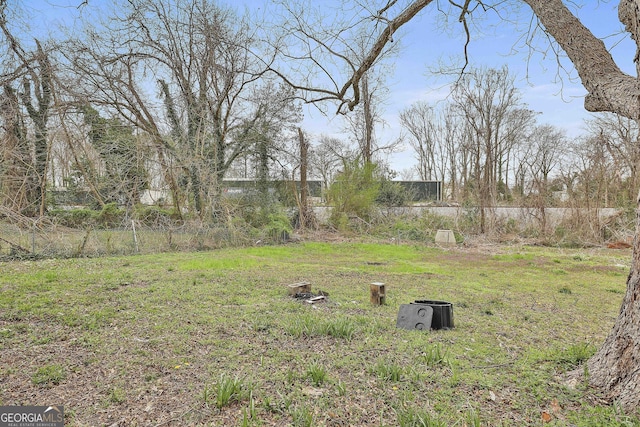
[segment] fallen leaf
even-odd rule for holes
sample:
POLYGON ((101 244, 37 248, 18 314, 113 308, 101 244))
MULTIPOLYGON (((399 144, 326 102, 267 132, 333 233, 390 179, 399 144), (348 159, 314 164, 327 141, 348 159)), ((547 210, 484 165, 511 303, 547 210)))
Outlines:
POLYGON ((493 401, 496 401, 496 396, 494 392, 493 391, 489 391, 489 399, 493 401))
POLYGON ((551 402, 551 409, 553 413, 559 413, 562 409, 557 399, 553 399, 551 402))
POLYGON ((548 413, 543 411, 542 414, 542 418, 543 422, 547 423, 551 421, 552 420, 552 416, 548 413))

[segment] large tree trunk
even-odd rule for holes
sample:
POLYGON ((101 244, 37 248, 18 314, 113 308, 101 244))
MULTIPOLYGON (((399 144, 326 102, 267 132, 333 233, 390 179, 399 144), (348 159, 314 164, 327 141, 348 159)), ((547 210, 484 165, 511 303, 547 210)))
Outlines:
MULTIPOLYGON (((572 61, 588 94, 585 99, 585 108, 592 112, 609 111, 636 120, 640 120, 640 79, 622 72, 613 60, 602 41, 598 39, 558 0, 526 0, 549 34, 553 36, 572 61)), ((616 401, 626 410, 636 411, 640 403, 640 198, 636 214, 636 231, 630 272, 627 281, 627 290, 616 322, 601 348, 587 363, 590 384, 604 392, 609 399, 616 401)), ((639 0, 621 0, 618 9, 619 18, 637 45, 640 40, 639 0)), ((640 67, 636 52, 635 63, 640 67)))
POLYGON ((627 290, 617 319, 613 328, 598 352, 587 363, 590 384, 605 392, 606 397, 616 401, 623 407, 629 409, 637 409, 640 404, 640 237, 640 194, 636 214, 636 231, 630 272, 627 281, 627 290))

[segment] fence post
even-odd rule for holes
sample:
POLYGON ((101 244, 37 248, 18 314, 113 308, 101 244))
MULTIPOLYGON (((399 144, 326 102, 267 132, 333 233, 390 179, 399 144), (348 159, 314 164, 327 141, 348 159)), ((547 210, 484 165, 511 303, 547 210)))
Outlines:
POLYGON ((36 225, 35 220, 32 224, 32 255, 35 255, 36 253, 36 225))
POLYGON ((138 242, 135 225, 135 222, 132 218, 131 222, 132 226, 133 237, 135 248, 136 253, 139 253, 139 249, 138 242))

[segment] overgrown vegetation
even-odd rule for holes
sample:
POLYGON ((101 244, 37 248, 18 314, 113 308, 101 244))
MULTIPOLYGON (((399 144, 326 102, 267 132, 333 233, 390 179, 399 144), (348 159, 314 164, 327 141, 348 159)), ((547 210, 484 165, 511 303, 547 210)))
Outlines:
MULTIPOLYGON (((193 251, 227 247, 280 243, 288 241, 295 232, 305 235, 305 230, 294 230, 292 223, 296 210, 288 210, 275 202, 264 208, 241 200, 232 200, 224 206, 227 214, 210 223, 180 219, 173 211, 157 207, 138 206, 131 213, 110 203, 100 210, 80 209, 53 211, 50 220, 27 224, 0 222, 0 255, 6 258, 49 257, 73 257, 118 254, 151 253, 173 251, 193 251)), ((480 239, 497 243, 531 243, 545 246, 575 248, 600 246, 609 244, 620 247, 628 246, 633 235, 634 211, 624 211, 610 218, 587 217, 577 210, 573 216, 570 211, 553 227, 548 227, 546 232, 541 231, 534 217, 516 219, 512 218, 495 220, 492 233, 479 234, 479 217, 475 208, 454 208, 455 216, 446 216, 438 213, 437 209, 404 207, 387 208, 372 204, 367 207, 367 220, 332 209, 328 222, 320 232, 326 236, 359 236, 363 239, 382 239, 395 242, 433 243, 436 232, 441 229, 453 230, 457 243, 468 243, 480 239)))
POLYGON ((570 249, 520 246, 440 249, 413 242, 408 245, 369 243, 308 243, 199 252, 84 259, 4 262, 0 283, 0 403, 54 400, 65 403, 66 425, 111 424, 123 418, 127 424, 234 425, 457 425, 480 426, 541 425, 550 416, 549 426, 639 425, 637 414, 621 412, 615 405, 608 405, 581 381, 566 381, 569 371, 585 372, 582 364, 605 337, 618 311, 628 269, 629 252, 603 248, 570 249), (453 302, 457 327, 444 331, 409 331, 395 328, 399 304, 427 298, 453 302), (287 296, 287 284, 309 280, 313 290, 328 293, 328 300, 313 305, 287 296), (387 305, 371 306, 369 299, 369 283, 376 281, 387 284, 387 305))
POLYGON ((330 218, 330 223, 339 230, 347 230, 352 225, 351 220, 355 219, 366 222, 370 220, 374 212, 374 204, 379 194, 380 182, 376 165, 372 163, 361 164, 358 158, 351 161, 343 161, 343 169, 327 192, 327 201, 333 207, 330 218))

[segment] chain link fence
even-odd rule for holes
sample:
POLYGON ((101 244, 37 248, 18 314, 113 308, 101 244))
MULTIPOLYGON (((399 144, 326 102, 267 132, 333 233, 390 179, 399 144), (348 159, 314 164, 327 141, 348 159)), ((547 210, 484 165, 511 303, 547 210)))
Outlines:
POLYGON ((85 229, 76 229, 49 223, 33 223, 30 227, 20 224, 0 222, 0 259, 11 259, 89 257, 111 255, 126 255, 168 252, 209 250, 218 248, 244 246, 264 242, 282 241, 288 239, 286 235, 275 236, 237 227, 194 224, 170 225, 158 227, 151 227, 132 220, 120 226, 111 228, 101 228, 89 227, 85 229))

